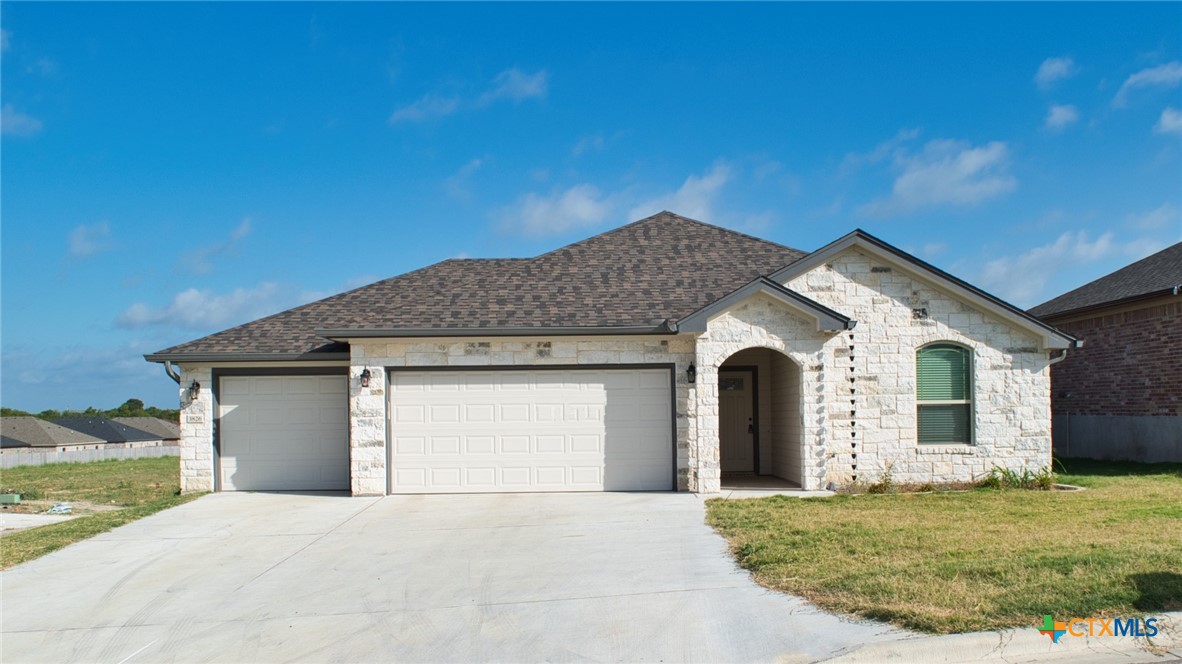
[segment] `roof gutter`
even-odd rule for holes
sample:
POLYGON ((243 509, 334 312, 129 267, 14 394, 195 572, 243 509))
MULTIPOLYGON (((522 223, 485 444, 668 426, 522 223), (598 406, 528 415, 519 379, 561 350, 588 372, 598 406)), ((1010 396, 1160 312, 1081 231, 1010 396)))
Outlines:
POLYGON ((164 370, 170 378, 179 385, 181 381, 180 375, 173 367, 171 361, 167 360, 163 363, 164 370))
POLYGON ((675 334, 677 330, 676 325, 668 321, 664 321, 657 326, 615 326, 601 327, 579 326, 557 327, 505 327, 473 328, 335 328, 314 330, 317 335, 335 341, 346 341, 350 339, 371 338, 421 338, 444 337, 509 337, 564 336, 651 335, 675 334))
POLYGON ((349 360, 350 356, 348 352, 300 353, 242 353, 225 352, 221 353, 160 353, 143 355, 146 361, 162 363, 181 362, 257 362, 280 361, 336 361, 349 360))
POLYGON ((1041 319, 1051 320, 1076 316, 1097 310, 1134 303, 1143 300, 1166 296, 1179 296, 1182 292, 1182 284, 1150 292, 1095 304, 1088 305, 1072 309, 1036 316, 1041 319))

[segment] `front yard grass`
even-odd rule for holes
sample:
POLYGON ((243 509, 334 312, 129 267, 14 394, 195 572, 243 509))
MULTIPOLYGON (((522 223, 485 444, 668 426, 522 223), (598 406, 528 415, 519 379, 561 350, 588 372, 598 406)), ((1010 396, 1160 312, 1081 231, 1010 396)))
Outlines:
POLYGON ((11 567, 130 522, 189 501, 199 494, 179 495, 179 460, 176 456, 83 463, 65 463, 19 467, 3 471, 2 482, 4 488, 22 494, 22 499, 46 507, 53 502, 72 502, 77 513, 86 514, 66 521, 16 532, 0 537, 0 569, 11 567))
POLYGON ((707 504, 709 523, 727 538, 738 561, 764 586, 802 596, 825 609, 885 621, 923 632, 952 633, 1038 624, 1046 613, 1064 617, 1135 616, 1182 609, 1182 464, 1143 464, 1068 459, 1057 481, 1087 487, 1078 492, 979 489, 960 493, 853 495, 803 499, 788 497, 742 500, 712 499, 707 504))

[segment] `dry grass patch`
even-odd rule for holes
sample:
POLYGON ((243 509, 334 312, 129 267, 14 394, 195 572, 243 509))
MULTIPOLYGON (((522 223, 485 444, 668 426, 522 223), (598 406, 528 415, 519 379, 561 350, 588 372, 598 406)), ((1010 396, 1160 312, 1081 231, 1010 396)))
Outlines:
POLYGON ((35 509, 26 511, 43 511, 54 502, 72 502, 83 515, 67 521, 11 533, 0 538, 0 568, 7 568, 33 559, 135 520, 192 500, 197 494, 179 495, 179 460, 176 456, 83 463, 67 463, 20 467, 4 471, 2 481, 5 489, 20 493, 35 509))
POLYGON ((826 609, 882 620, 919 631, 950 633, 1036 624, 1044 613, 1077 616, 1109 614, 1135 615, 1182 608, 1182 464, 1129 464, 1072 460, 1058 481, 1088 487, 1082 492, 979 490, 957 493, 840 496, 806 499, 785 497, 745 500, 709 500, 707 521, 728 539, 737 560, 765 586, 803 596, 826 609))

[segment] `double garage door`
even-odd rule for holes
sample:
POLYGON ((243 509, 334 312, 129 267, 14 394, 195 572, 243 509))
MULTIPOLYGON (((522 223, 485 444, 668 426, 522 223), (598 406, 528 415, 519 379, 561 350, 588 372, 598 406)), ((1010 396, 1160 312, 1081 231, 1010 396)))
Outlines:
MULTIPOLYGON (((450 493, 636 490, 671 490, 675 481, 670 374, 669 369, 540 370, 393 371, 389 391, 390 493, 450 493)), ((342 376, 293 377, 223 377, 221 393, 222 486, 224 490, 348 490, 347 380, 342 376)))

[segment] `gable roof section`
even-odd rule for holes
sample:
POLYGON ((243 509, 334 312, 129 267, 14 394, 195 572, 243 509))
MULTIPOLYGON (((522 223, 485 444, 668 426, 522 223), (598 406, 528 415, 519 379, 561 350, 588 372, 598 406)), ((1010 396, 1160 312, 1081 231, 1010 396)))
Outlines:
POLYGON ((830 331, 852 329, 857 323, 841 314, 776 282, 761 276, 740 288, 702 308, 678 322, 677 330, 683 332, 704 332, 707 328, 707 322, 710 317, 756 294, 762 293, 771 297, 787 307, 816 321, 818 331, 830 331))
POLYGON ((1103 306, 1170 294, 1177 295, 1182 291, 1182 241, 1163 250, 1030 309, 1031 314, 1044 318, 1103 306))
POLYGON ((879 259, 899 266, 943 288, 985 310, 1041 338, 1047 349, 1064 349, 1079 345, 1078 340, 1008 303, 913 256, 861 230, 858 229, 770 275, 770 279, 783 283, 822 265, 848 249, 856 248, 879 259))
POLYGON ((4 447, 51 447, 67 445, 80 445, 107 442, 103 439, 32 416, 19 416, 17 417, 4 417, 0 423, 3 437, 9 441, 5 443, 4 447))
POLYGON ((106 442, 116 443, 161 440, 159 435, 147 432, 101 417, 64 417, 54 420, 54 424, 79 432, 106 442))
POLYGON ((661 213, 530 259, 453 259, 290 310, 146 356, 151 361, 186 361, 347 358, 347 345, 333 340, 367 336, 463 336, 585 334, 672 333, 671 324, 752 281, 805 256, 801 251, 666 212, 661 213))

